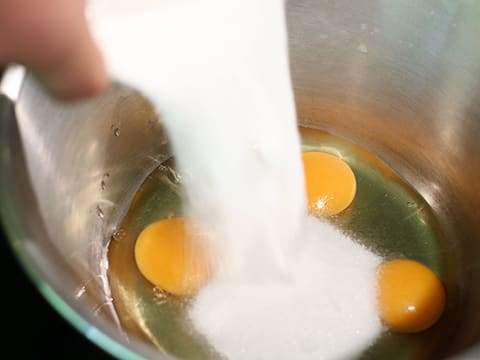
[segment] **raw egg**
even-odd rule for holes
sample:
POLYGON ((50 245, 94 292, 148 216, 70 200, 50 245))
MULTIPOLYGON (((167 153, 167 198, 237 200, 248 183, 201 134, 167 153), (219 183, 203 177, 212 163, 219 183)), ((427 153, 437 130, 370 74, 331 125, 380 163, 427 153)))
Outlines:
POLYGON ((138 236, 135 246, 135 258, 138 268, 144 277, 158 288, 175 295, 184 296, 193 295, 209 280, 211 273, 210 263, 206 249, 205 238, 199 228, 186 218, 177 217, 158 221, 147 226, 138 236))
POLYGON ((303 160, 308 206, 309 212, 314 215, 321 215, 328 216, 338 214, 349 206, 355 196, 356 190, 356 184, 355 175, 348 164, 336 156, 322 152, 304 152, 302 156, 303 160))
POLYGON ((426 329, 433 325, 440 317, 444 310, 446 298, 444 287, 435 273, 427 267, 420 263, 412 260, 402 259, 384 262, 379 268, 378 273, 378 303, 380 316, 384 323, 393 331, 404 333, 415 333, 426 329))

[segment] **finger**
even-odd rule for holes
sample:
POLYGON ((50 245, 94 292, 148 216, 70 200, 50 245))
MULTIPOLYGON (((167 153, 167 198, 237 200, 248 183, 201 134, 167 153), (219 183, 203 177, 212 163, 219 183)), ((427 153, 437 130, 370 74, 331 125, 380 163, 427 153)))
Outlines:
POLYGON ((107 74, 102 56, 90 33, 85 15, 85 0, 0 0, 0 63, 15 62, 24 64, 36 73, 50 90, 56 95, 63 98, 73 98, 94 95, 104 90, 108 84, 107 74))

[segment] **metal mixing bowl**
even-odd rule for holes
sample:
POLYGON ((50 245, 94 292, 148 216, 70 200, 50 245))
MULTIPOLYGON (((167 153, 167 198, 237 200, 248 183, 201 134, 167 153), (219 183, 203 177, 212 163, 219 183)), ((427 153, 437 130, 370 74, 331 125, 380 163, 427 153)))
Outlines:
MULTIPOLYGON (((439 357, 480 358, 480 320, 480 191, 476 188, 480 175, 480 13, 480 4, 475 1, 406 0, 399 2, 384 0, 335 1, 317 0, 290 0, 288 4, 288 22, 290 38, 292 72, 300 124, 318 127, 350 140, 374 152, 407 180, 428 202, 448 233, 456 253, 461 310, 454 322, 450 342, 439 345, 439 357)), ((154 111, 142 97, 125 87, 116 84, 100 98, 74 103, 61 103, 50 97, 30 74, 23 76, 22 69, 11 67, 0 84, 0 203, 2 220, 18 258, 41 292, 66 319, 105 350, 121 358, 160 356, 150 345, 124 333, 119 325, 109 290, 104 259, 105 244, 125 212, 136 189, 157 164, 169 156, 168 142, 154 111)))

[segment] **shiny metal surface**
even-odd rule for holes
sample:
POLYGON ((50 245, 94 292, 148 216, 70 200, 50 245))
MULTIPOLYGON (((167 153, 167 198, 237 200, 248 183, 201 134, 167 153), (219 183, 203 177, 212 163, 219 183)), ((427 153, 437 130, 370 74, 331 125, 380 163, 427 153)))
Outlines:
MULTIPOLYGON (((449 233, 457 253, 461 281, 458 285, 463 304, 455 335, 445 347, 443 356, 466 358, 465 349, 474 357, 480 357, 480 348, 474 347, 480 340, 480 194, 476 186, 480 175, 480 46, 480 4, 475 1, 413 1, 364 0, 358 1, 292 0, 287 3, 292 72, 300 124, 323 129, 356 142, 378 155, 417 189, 428 202, 449 233)), ((114 231, 137 187, 155 166, 169 155, 167 140, 155 113, 141 97, 124 87, 115 84, 103 97, 79 103, 60 103, 50 98, 28 75, 14 105, 6 96, 0 97, 0 205, 2 218, 17 254, 46 297, 73 323, 101 346, 119 357, 128 358, 135 356, 127 348, 148 358, 154 357, 149 347, 119 330, 105 277, 104 245, 114 231)))
POLYGON ((2 221, 20 261, 41 292, 53 306, 86 336, 115 356, 136 359, 143 355, 148 359, 157 354, 150 347, 129 337, 120 330, 106 277, 105 245, 138 185, 146 174, 168 155, 168 147, 156 115, 143 98, 136 96, 130 91, 114 85, 106 97, 87 103, 61 104, 52 99, 28 77, 23 84, 19 101, 14 105, 7 96, 0 96, 1 175, 0 188, 2 221), (119 129, 130 132, 134 137, 120 138, 119 129), (111 153, 121 155, 116 161, 112 161, 111 153), (93 134, 105 136, 101 139, 90 138, 93 134), (141 144, 133 143, 134 139, 142 139, 141 144), (135 352, 128 349, 127 345, 136 348, 135 352), (128 179, 125 183, 114 179, 128 179))
POLYGON ((289 23, 292 45, 292 73, 296 91, 299 119, 301 123, 317 126, 352 140, 376 153, 418 190, 432 207, 450 232, 458 251, 464 301, 464 314, 459 320, 457 336, 451 339, 447 352, 455 352, 478 341, 480 337, 480 289, 479 285, 480 269, 480 193, 475 185, 480 173, 480 50, 478 43, 480 31, 480 3, 473 1, 440 2, 436 1, 413 1, 391 2, 386 1, 330 2, 307 0, 299 2, 289 2, 289 23))

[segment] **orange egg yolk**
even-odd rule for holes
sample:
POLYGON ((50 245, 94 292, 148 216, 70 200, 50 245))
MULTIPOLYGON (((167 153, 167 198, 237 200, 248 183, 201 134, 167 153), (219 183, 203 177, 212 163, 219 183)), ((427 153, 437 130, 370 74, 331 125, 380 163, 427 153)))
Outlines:
POLYGON ((441 282, 434 272, 419 262, 405 259, 399 259, 383 263, 378 270, 378 303, 380 316, 384 323, 393 331, 404 333, 415 333, 426 329, 433 325, 440 317, 444 310, 446 299, 445 291, 441 282))
POLYGON ((314 215, 319 215, 328 216, 337 214, 347 208, 353 200, 356 192, 356 184, 355 175, 348 164, 334 155, 322 152, 304 152, 302 156, 303 160, 308 206, 309 212, 314 215))
POLYGON ((135 246, 135 258, 137 266, 144 277, 158 288, 178 296, 187 296, 195 294, 209 280, 211 273, 210 264, 205 245, 205 237, 201 236, 200 232, 196 232, 190 221, 184 218, 171 218, 152 223, 143 230, 138 237, 135 246))

